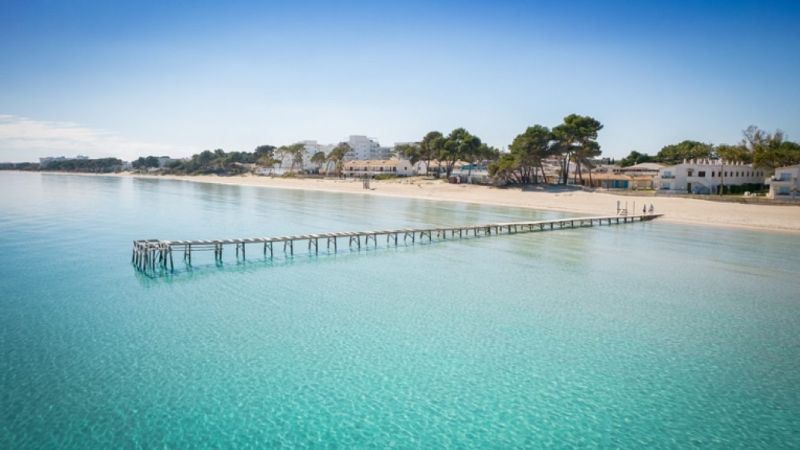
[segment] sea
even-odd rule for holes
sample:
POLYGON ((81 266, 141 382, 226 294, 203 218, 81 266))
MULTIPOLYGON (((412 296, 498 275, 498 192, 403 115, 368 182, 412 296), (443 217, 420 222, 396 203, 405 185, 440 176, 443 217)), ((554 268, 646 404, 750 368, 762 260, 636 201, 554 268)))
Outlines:
POLYGON ((209 254, 195 254, 191 268, 176 255, 174 273, 146 276, 131 266, 132 241, 139 239, 215 239, 561 218, 568 214, 470 204, 126 177, 0 172, 0 448, 544 448, 800 448, 800 239, 799 235, 672 224, 665 220, 624 225, 403 245, 349 251, 341 240, 338 253, 329 255, 323 241, 317 256, 298 243, 291 258, 277 245, 273 260, 255 246, 244 261, 228 249, 221 265, 209 254))

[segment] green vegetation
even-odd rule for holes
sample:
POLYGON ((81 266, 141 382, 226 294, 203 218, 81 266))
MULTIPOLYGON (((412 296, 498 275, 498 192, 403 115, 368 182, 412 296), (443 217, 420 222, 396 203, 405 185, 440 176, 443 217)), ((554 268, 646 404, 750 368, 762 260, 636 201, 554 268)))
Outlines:
POLYGON ((430 170, 431 161, 438 158, 440 154, 444 151, 444 138, 441 132, 435 131, 431 131, 425 135, 420 143, 419 150, 419 159, 425 161, 426 175, 428 175, 430 170))
POLYGON ((334 167, 335 175, 338 176, 341 174, 343 167, 344 155, 352 149, 347 143, 339 143, 329 154, 327 160, 333 163, 334 167))
POLYGON ((645 154, 640 153, 636 151, 631 151, 629 155, 618 162, 621 167, 627 167, 638 164, 643 163, 653 162, 657 162, 655 157, 645 154))
POLYGON ((138 170, 152 168, 157 168, 160 166, 158 157, 153 156, 149 156, 147 157, 140 157, 136 160, 132 162, 132 167, 138 170))
POLYGON ((309 161, 313 163, 313 164, 317 164, 321 166, 324 165, 327 160, 327 158, 324 152, 320 151, 313 154, 309 161))
POLYGON ((39 163, 26 162, 18 163, 10 163, 0 163, 0 170, 8 170, 31 171, 37 171, 41 169, 39 163))
POLYGON ((543 164, 546 159, 556 159, 560 167, 558 183, 564 184, 568 183, 570 162, 575 163, 574 178, 583 180, 582 167, 593 168, 593 159, 601 155, 600 145, 596 142, 599 132, 604 126, 592 117, 572 114, 565 117, 563 123, 551 129, 542 125, 533 125, 520 135, 516 136, 510 147, 509 152, 501 155, 497 161, 489 165, 489 174, 499 181, 510 184, 536 184, 542 181, 548 183, 543 164))
POLYGON ((431 160, 437 160, 439 167, 436 172, 441 174, 441 167, 444 163, 444 172, 447 177, 451 175, 456 163, 460 161, 467 162, 471 165, 477 161, 490 159, 495 161, 499 156, 499 151, 482 142, 480 138, 470 133, 465 128, 458 128, 451 131, 446 137, 440 131, 432 131, 426 134, 419 144, 399 146, 396 150, 398 154, 409 160, 413 164, 419 161, 425 161, 426 175, 429 171, 431 160))
MULTIPOLYGON (((124 162, 117 158, 100 158, 96 159, 70 159, 49 161, 45 166, 36 164, 36 170, 32 164, 30 170, 62 171, 67 172, 92 173, 109 173, 122 171, 124 167, 124 162)), ((17 170, 27 170, 21 168, 17 170)), ((22 163, 26 165, 31 163, 22 163)))
POLYGON ((523 133, 515 137, 510 147, 510 152, 504 154, 494 163, 489 166, 490 175, 507 183, 514 184, 539 184, 539 174, 541 174, 541 180, 547 183, 547 177, 544 170, 543 161, 554 153, 553 135, 549 128, 541 125, 535 125, 530 127, 523 133))
MULTIPOLYGON (((424 160, 428 175, 432 162, 436 162, 435 174, 450 177, 458 160, 469 164, 470 170, 478 163, 488 163, 489 174, 499 183, 520 185, 544 183, 568 184, 570 173, 574 182, 583 181, 585 171, 591 183, 591 170, 600 160, 601 150, 597 140, 599 132, 604 125, 592 117, 570 114, 564 118, 562 123, 552 128, 536 124, 515 137, 507 152, 500 152, 463 128, 456 128, 446 135, 438 131, 430 131, 417 143, 398 145, 393 152, 395 156, 407 159, 413 164, 424 160), (558 166, 550 178, 544 169, 547 163, 558 166)), ((692 159, 720 159, 733 162, 751 163, 769 173, 777 167, 800 164, 800 144, 787 140, 780 130, 770 134, 754 125, 743 131, 743 138, 739 143, 714 145, 692 140, 687 140, 664 146, 655 156, 633 151, 618 163, 623 167, 649 162, 671 165, 692 159)), ((260 145, 253 152, 206 150, 182 160, 170 160, 164 165, 162 157, 152 156, 140 157, 131 163, 134 169, 144 171, 157 168, 163 173, 235 175, 253 171, 259 168, 271 168, 279 164, 289 165, 286 176, 292 176, 301 171, 304 164, 305 148, 302 143, 282 146, 260 145)), ((105 173, 123 170, 124 163, 116 158, 68 159, 50 161, 44 166, 34 163, 1 163, 0 170, 45 170, 79 172, 105 173)), ((320 151, 310 157, 310 161, 327 174, 331 168, 337 177, 342 173, 344 157, 352 148, 345 142, 339 144, 327 155, 320 151)))
POLYGON ((778 167, 800 164, 800 144, 786 140, 782 131, 778 130, 774 133, 769 133, 755 126, 749 126, 743 133, 743 138, 739 143, 731 145, 727 144, 714 145, 690 140, 685 140, 679 143, 665 146, 654 156, 633 151, 625 158, 620 161, 620 165, 624 167, 644 162, 655 162, 667 165, 679 164, 685 159, 720 159, 732 162, 752 163, 756 167, 771 172, 778 167))

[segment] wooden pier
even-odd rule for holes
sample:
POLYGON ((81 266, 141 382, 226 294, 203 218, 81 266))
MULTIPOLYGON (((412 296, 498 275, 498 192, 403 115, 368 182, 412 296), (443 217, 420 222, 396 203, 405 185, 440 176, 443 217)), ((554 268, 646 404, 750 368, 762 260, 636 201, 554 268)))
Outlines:
POLYGON ((407 228, 372 231, 322 233, 274 237, 214 240, 137 240, 133 242, 132 263, 137 270, 145 273, 174 272, 174 253, 183 258, 185 264, 191 266, 193 252, 213 251, 215 262, 222 263, 224 249, 233 245, 236 258, 245 259, 247 250, 259 252, 264 259, 272 259, 277 251, 288 257, 295 256, 295 243, 306 244, 308 254, 319 254, 321 240, 326 252, 338 252, 342 240, 349 250, 359 250, 370 247, 377 249, 379 240, 389 247, 410 244, 497 235, 548 231, 598 226, 607 226, 653 220, 663 214, 642 214, 593 217, 581 217, 539 221, 499 223, 427 228, 407 228))

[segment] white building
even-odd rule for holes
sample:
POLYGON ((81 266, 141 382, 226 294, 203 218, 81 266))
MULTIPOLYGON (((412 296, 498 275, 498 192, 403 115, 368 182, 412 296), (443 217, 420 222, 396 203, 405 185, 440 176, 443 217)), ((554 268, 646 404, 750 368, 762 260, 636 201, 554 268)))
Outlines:
POLYGON ((450 177, 452 182, 459 183, 478 183, 487 184, 491 182, 491 178, 488 172, 488 165, 484 163, 477 163, 473 164, 467 163, 463 163, 459 166, 455 166, 452 171, 450 177))
POLYGON ((737 163, 703 159, 687 161, 673 166, 663 167, 654 179, 654 187, 661 192, 704 194, 718 193, 720 185, 729 186, 736 186, 748 184, 762 184, 764 180, 764 174, 762 170, 753 168, 752 164, 737 163))
POLYGON ((363 177, 365 176, 372 177, 379 175, 413 176, 417 173, 409 160, 401 159, 392 159, 390 160, 355 160, 345 161, 343 164, 342 174, 347 177, 363 177))
POLYGON ((324 164, 318 164, 311 161, 312 157, 317 153, 321 152, 327 156, 335 146, 332 144, 320 144, 315 140, 308 140, 300 142, 304 145, 303 170, 307 172, 315 173, 320 171, 324 164))
MULTIPOLYGON (((304 146, 304 151, 302 157, 302 165, 294 164, 294 172, 317 173, 324 168, 325 164, 320 164, 312 162, 312 158, 316 153, 321 152, 327 156, 335 146, 331 144, 321 144, 314 140, 307 140, 298 142, 304 146)), ((289 155, 281 155, 276 152, 275 157, 281 161, 273 167, 261 167, 256 169, 256 173, 260 175, 269 175, 280 176, 290 172, 292 169, 293 158, 289 155)))
POLYGON ((351 135, 347 142, 352 149, 346 153, 344 157, 344 161, 357 160, 388 160, 390 157, 391 149, 387 147, 381 147, 376 138, 371 138, 361 135, 351 135))
POLYGON ((665 167, 664 165, 656 163, 640 163, 627 167, 623 167, 619 169, 619 173, 635 176, 643 176, 647 175, 656 176, 659 172, 659 171, 665 167))
POLYGON ((800 164, 797 165, 782 167, 775 169, 775 174, 771 177, 765 180, 765 184, 770 186, 768 197, 775 199, 797 199, 800 191, 800 164))

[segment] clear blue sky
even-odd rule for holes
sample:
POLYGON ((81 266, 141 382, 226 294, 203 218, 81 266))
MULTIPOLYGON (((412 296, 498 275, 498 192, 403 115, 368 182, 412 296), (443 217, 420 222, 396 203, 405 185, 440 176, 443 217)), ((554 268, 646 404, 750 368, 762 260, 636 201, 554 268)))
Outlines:
POLYGON ((387 144, 418 139, 428 131, 464 127, 496 147, 506 147, 517 134, 536 122, 552 127, 571 112, 594 116, 606 125, 599 138, 605 155, 620 157, 633 150, 655 153, 664 145, 686 139, 733 143, 740 139, 742 129, 753 123, 768 130, 783 129, 791 139, 800 140, 800 1, 725 1, 415 2, 268 3, 260 2, 49 2, 0 0, 0 161, 33 160, 47 154, 76 154, 130 156, 152 153, 183 155, 206 149, 251 150, 258 144, 288 144, 305 138, 334 143, 351 134, 368 134, 387 144))

